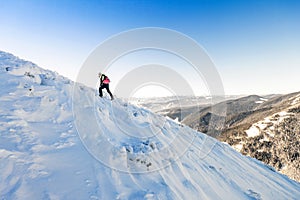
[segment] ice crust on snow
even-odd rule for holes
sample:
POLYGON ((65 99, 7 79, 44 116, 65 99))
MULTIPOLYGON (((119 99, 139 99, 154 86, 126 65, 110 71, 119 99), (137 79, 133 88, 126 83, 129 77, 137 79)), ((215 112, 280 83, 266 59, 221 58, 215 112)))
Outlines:
POLYGON ((0 52, 0 103, 0 132, 1 136, 0 145, 0 199, 298 199, 300 195, 300 185, 275 171, 271 168, 254 159, 241 155, 229 146, 194 130, 118 99, 111 101, 107 99, 98 99, 94 89, 76 85, 78 93, 73 93, 74 85, 71 81, 51 71, 44 70, 33 64, 19 59, 10 54, 0 52), (80 97, 72 99, 73 95, 80 97), (74 104, 78 106, 72 110, 74 104))

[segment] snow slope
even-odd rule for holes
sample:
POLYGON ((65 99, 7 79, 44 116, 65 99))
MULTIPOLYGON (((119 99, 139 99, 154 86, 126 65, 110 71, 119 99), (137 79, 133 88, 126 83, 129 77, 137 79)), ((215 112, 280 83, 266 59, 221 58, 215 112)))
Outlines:
POLYGON ((0 125, 0 199, 300 199, 300 185, 277 172, 273 169, 251 158, 243 156, 227 145, 196 131, 154 114, 147 110, 136 107, 118 99, 111 101, 106 98, 100 100, 93 89, 72 82, 50 71, 44 70, 29 62, 21 60, 9 54, 0 51, 0 125))

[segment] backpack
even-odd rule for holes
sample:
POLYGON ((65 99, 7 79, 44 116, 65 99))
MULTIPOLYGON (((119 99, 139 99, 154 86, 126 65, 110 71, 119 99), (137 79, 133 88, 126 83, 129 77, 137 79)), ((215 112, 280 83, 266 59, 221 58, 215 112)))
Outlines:
POLYGON ((110 83, 110 79, 106 76, 104 80, 103 81, 104 84, 109 84, 110 83))

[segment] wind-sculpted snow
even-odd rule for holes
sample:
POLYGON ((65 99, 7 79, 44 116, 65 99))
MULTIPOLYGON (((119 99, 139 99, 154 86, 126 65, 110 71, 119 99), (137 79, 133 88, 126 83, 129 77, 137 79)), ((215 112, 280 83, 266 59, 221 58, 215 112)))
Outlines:
POLYGON ((51 71, 44 70, 29 62, 21 60, 9 54, 0 51, 0 100, 1 104, 0 109, 0 199, 298 199, 300 195, 300 185, 277 172, 273 169, 251 158, 243 156, 227 145, 196 131, 184 126, 118 99, 111 101, 106 98, 101 99, 97 96, 96 91, 79 84, 75 84, 51 71))

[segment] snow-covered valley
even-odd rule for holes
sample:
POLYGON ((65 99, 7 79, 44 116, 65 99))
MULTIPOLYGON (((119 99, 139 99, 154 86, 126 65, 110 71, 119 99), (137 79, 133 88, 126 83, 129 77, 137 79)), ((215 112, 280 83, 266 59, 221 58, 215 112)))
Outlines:
POLYGON ((17 58, 12 55, 0 51, 0 104, 0 199, 184 199, 300 199, 300 184, 277 172, 272 168, 252 158, 243 156, 228 145, 210 137, 155 114, 143 108, 139 108, 119 99, 112 101, 106 98, 100 99, 97 95, 96 90, 73 82, 53 72, 40 68, 32 63, 17 58))

